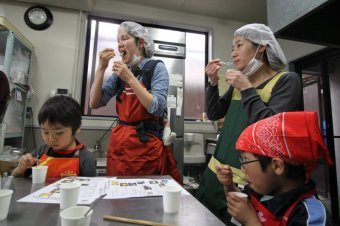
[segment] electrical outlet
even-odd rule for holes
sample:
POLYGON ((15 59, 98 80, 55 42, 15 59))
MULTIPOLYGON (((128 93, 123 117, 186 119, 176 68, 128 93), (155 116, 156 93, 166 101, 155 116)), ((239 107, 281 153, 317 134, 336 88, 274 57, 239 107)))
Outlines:
POLYGON ((26 112, 26 118, 32 118, 33 116, 33 112, 32 107, 27 107, 26 112))

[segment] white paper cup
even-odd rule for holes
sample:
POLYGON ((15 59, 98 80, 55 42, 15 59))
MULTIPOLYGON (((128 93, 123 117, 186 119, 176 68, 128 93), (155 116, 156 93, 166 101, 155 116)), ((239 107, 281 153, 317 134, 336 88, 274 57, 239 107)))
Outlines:
MULTIPOLYGON (((228 192, 236 196, 246 200, 248 197, 248 195, 244 193, 240 192, 228 192)), ((232 216, 231 221, 232 223, 238 226, 239 226, 243 225, 239 222, 233 217, 232 216)))
POLYGON ((7 218, 8 213, 11 199, 13 192, 13 190, 7 189, 4 189, 0 190, 0 221, 1 221, 7 218))
POLYGON ((91 208, 87 206, 73 206, 75 207, 71 207, 67 208, 60 212, 61 222, 61 226, 88 226, 90 225, 91 217, 93 210, 91 210, 85 217, 85 213, 91 208))
POLYGON ((67 209, 65 208, 76 206, 77 204, 79 193, 80 188, 81 184, 78 182, 72 182, 70 183, 62 183, 59 185, 60 193, 60 209, 67 209))
POLYGON ((232 195, 245 199, 249 198, 248 197, 248 195, 244 193, 240 192, 228 192, 232 194, 234 194, 232 195))
POLYGON ((165 186, 163 189, 164 192, 163 197, 163 202, 164 212, 169 213, 177 213, 179 210, 180 204, 181 190, 182 190, 180 187, 176 186, 165 186))
POLYGON ((32 182, 33 184, 44 183, 45 181, 48 168, 48 166, 36 166, 32 167, 32 182))

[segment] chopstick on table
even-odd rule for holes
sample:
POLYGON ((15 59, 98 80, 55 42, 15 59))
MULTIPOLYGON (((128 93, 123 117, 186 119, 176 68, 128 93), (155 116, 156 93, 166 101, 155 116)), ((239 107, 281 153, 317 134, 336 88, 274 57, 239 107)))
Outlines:
POLYGON ((174 225, 161 223, 151 221, 136 219, 127 218, 115 216, 109 215, 105 215, 104 214, 103 219, 109 221, 114 221, 130 223, 135 224, 141 225, 156 226, 172 226, 174 225))

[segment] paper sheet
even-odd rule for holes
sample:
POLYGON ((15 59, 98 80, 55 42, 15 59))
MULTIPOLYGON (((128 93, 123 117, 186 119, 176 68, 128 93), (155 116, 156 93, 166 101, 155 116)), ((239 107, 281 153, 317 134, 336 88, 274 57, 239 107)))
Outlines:
MULTIPOLYGON (((163 194, 162 188, 166 185, 176 186, 180 187, 174 180, 170 179, 147 179, 143 178, 139 179, 117 179, 113 178, 115 179, 110 179, 109 188, 107 195, 104 199, 130 198, 135 197, 160 196, 164 195, 163 194)), ((190 194, 186 190, 182 188, 182 194, 190 194)))
POLYGON ((62 183, 70 183, 74 181, 78 181, 81 185, 78 200, 78 204, 90 204, 98 197, 106 191, 108 186, 108 182, 106 178, 96 177, 68 177, 60 180, 54 183, 42 188, 17 201, 20 202, 24 202, 47 203, 60 203, 60 194, 59 185, 62 183))
POLYGON ((83 204, 87 205, 92 203, 96 198, 105 193, 107 194, 104 199, 115 199, 139 197, 158 196, 162 196, 163 194, 162 188, 166 185, 178 186, 182 188, 182 195, 188 195, 190 194, 172 179, 148 179, 144 178, 134 179, 123 179, 100 177, 67 177, 38 190, 17 201, 20 202, 49 203, 60 203, 60 197, 59 186, 61 183, 68 182, 77 181, 81 183, 81 187, 79 193, 78 204, 83 204))

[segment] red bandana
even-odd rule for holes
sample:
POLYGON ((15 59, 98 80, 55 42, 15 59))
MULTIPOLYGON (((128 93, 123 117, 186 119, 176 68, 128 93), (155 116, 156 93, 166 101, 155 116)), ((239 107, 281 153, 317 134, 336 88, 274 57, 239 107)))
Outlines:
POLYGON ((284 112, 259 121, 249 126, 242 132, 237 141, 236 145, 236 149, 242 151, 251 152, 260 155, 271 157, 279 157, 289 164, 298 165, 305 165, 307 170, 306 174, 308 179, 311 170, 317 167, 318 161, 320 157, 326 160, 327 164, 333 164, 327 148, 324 143, 319 129, 317 113, 315 112, 284 112))

